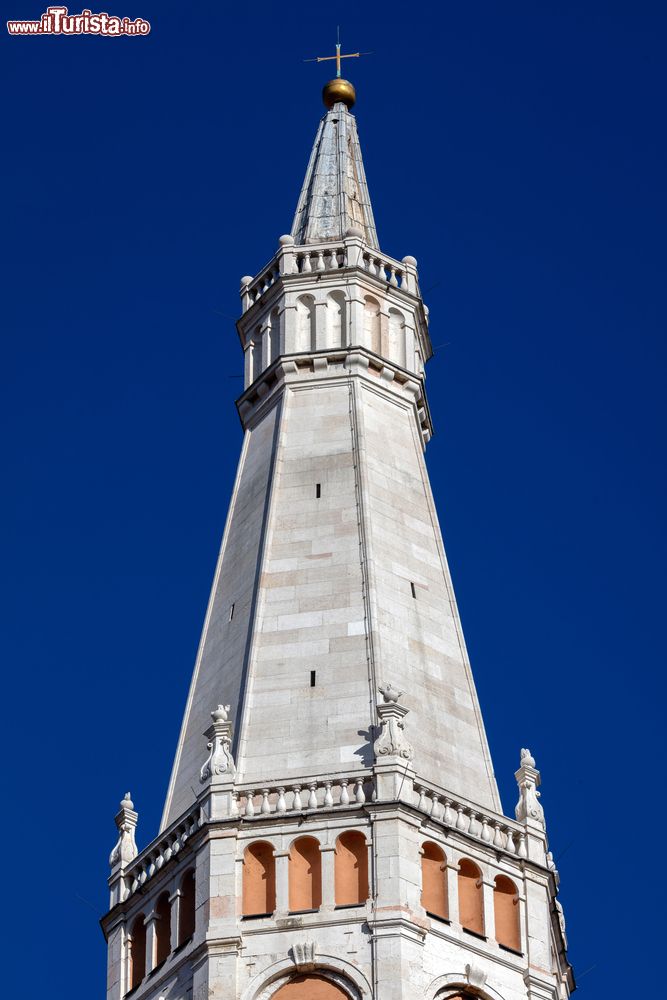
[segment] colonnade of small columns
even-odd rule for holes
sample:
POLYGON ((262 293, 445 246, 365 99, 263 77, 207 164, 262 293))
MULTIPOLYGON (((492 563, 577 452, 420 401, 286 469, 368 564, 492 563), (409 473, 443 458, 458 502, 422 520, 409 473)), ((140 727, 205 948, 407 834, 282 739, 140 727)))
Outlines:
POLYGON ((194 869, 190 869, 176 879, 156 897, 150 908, 134 916, 127 937, 127 960, 126 993, 136 989, 144 979, 163 964, 171 953, 182 947, 194 935, 195 903, 195 892, 194 869))
POLYGON ((245 384, 246 388, 274 361, 283 354, 295 354, 357 346, 363 347, 401 367, 422 374, 423 362, 417 343, 413 314, 408 310, 400 309, 358 289, 344 291, 335 289, 317 296, 309 293, 288 297, 261 318, 245 336, 245 384))
POLYGON ((368 898, 369 844, 361 831, 345 831, 339 835, 335 844, 322 844, 316 837, 304 836, 296 838, 287 850, 277 850, 269 841, 254 841, 246 847, 240 860, 242 867, 242 914, 245 918, 310 911, 341 906, 360 905, 368 898))
POLYGON ((447 856, 442 848, 433 842, 425 841, 421 849, 422 892, 421 902, 428 915, 451 924, 459 924, 464 931, 485 939, 494 940, 503 948, 518 953, 523 952, 524 931, 520 893, 516 883, 504 873, 485 872, 477 862, 465 857, 447 856))

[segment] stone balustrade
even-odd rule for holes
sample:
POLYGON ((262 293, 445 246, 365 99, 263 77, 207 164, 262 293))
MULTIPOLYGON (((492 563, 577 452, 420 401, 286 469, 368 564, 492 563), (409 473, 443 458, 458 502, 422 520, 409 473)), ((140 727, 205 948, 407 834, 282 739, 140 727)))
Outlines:
POLYGON ((424 783, 416 783, 414 791, 414 803, 418 809, 432 819, 451 829, 456 830, 478 839, 482 842, 506 853, 522 858, 528 857, 525 831, 520 824, 501 816, 484 812, 470 804, 458 800, 424 783))
POLYGON ((202 826, 204 821, 198 805, 197 807, 171 827, 160 837, 139 854, 127 868, 124 873, 128 896, 146 884, 159 870, 183 849, 188 839, 202 826))
POLYGON ((410 256, 400 262, 378 251, 368 249, 356 239, 337 244, 325 244, 303 247, 281 242, 279 250, 266 267, 262 269, 256 278, 244 277, 241 281, 241 293, 243 313, 257 302, 280 277, 286 275, 329 272, 349 267, 359 267, 370 275, 392 286, 417 295, 418 291, 416 261, 410 256))
POLYGON ((287 783, 269 786, 237 786, 232 793, 232 814, 246 818, 287 815, 297 813, 314 811, 319 809, 346 808, 363 805, 367 801, 374 798, 372 780, 368 774, 358 776, 334 778, 329 779, 318 777, 296 783, 287 783))

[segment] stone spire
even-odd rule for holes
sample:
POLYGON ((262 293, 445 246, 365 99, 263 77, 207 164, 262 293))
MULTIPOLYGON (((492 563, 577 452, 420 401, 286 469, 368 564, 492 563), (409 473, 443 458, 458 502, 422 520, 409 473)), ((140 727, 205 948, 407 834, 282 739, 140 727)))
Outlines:
POLYGON ((297 245, 305 245, 342 239, 349 229, 358 229, 366 244, 377 250, 379 246, 365 174, 355 119, 343 102, 339 101, 322 117, 312 151, 291 231, 297 245))

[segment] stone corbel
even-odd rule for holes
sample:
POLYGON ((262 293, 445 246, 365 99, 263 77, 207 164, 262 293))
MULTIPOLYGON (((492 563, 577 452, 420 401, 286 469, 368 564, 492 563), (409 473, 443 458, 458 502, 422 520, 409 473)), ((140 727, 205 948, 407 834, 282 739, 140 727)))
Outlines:
POLYGON ((316 943, 312 941, 307 941, 294 944, 291 949, 291 956, 298 972, 303 973, 312 971, 317 966, 316 957, 316 943))
POLYGON ((487 980, 487 972, 482 966, 474 963, 470 963, 465 966, 467 985, 477 990, 482 990, 487 980))

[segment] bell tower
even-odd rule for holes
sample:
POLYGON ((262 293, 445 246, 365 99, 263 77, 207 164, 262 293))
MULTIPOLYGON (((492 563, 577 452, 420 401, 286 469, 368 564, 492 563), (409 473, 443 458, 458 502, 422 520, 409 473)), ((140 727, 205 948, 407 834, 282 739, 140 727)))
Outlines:
POLYGON ((421 298, 416 259, 394 260, 380 249, 357 133, 352 85, 338 77, 324 88, 325 113, 319 125, 291 230, 259 274, 242 278, 238 334, 244 358, 244 390, 236 404, 245 437, 158 835, 139 852, 134 838, 138 817, 128 792, 116 817, 119 839, 111 855, 110 910, 101 922, 109 945, 107 1000, 274 1000, 442 1000, 471 996, 488 1000, 566 1000, 573 988, 555 868, 549 851, 535 759, 521 750, 515 817, 502 810, 424 459, 432 428, 425 387, 425 366, 432 353, 427 310, 421 298))

